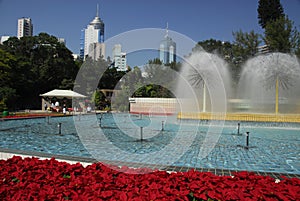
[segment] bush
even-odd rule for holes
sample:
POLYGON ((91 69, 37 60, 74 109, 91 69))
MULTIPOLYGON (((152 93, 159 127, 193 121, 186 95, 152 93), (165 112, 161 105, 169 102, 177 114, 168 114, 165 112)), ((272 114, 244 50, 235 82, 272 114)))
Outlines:
POLYGON ((0 102, 0 112, 2 113, 4 111, 8 110, 7 106, 6 105, 3 100, 1 101, 0 102))

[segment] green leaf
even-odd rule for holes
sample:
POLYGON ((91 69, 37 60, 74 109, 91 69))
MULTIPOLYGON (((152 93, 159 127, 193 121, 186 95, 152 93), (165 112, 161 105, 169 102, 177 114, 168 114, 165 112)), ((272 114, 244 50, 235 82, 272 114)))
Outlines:
POLYGON ((16 177, 11 180, 16 183, 20 182, 20 180, 16 177))
POLYGON ((70 175, 66 174, 64 174, 63 177, 64 178, 70 179, 72 177, 70 175))

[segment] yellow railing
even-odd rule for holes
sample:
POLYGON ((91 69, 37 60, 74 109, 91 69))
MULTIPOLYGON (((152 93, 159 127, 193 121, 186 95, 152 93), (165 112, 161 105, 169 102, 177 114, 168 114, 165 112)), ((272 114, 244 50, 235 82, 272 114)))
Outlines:
POLYGON ((207 120, 217 120, 238 121, 246 121, 265 122, 291 122, 300 123, 300 114, 268 114, 248 113, 201 113, 183 112, 179 112, 177 116, 178 119, 186 119, 207 120))

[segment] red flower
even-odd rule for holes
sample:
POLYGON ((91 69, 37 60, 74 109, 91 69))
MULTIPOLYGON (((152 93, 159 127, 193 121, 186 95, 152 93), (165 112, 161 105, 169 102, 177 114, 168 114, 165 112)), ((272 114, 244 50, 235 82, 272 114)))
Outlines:
POLYGON ((229 176, 217 176, 211 173, 200 172, 193 170, 188 172, 168 173, 164 171, 154 171, 147 168, 141 169, 134 169, 126 167, 115 167, 98 163, 93 164, 85 168, 79 163, 71 165, 65 162, 59 162, 53 158, 45 160, 41 160, 33 157, 24 159, 16 156, 6 160, 0 160, 0 200, 131 200, 135 201, 146 200, 186 200, 201 199, 206 200, 210 199, 219 200, 300 200, 300 180, 296 178, 291 179, 283 177, 281 181, 276 183, 274 179, 270 177, 257 175, 253 173, 245 172, 239 172, 235 174, 233 178, 229 176))

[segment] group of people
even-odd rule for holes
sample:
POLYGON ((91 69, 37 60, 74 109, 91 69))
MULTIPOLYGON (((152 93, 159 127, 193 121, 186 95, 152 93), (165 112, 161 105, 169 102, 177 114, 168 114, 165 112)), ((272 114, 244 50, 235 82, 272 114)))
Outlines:
MULTIPOLYGON (((61 108, 60 105, 60 104, 57 100, 55 103, 53 102, 52 101, 50 106, 48 106, 46 102, 44 105, 45 112, 46 111, 62 112, 65 116, 68 110, 68 112, 70 112, 74 111, 75 112, 82 112, 82 108, 80 106, 78 107, 74 106, 74 110, 73 108, 67 108, 66 104, 65 102, 61 108)), ((91 113, 92 112, 92 108, 89 103, 89 105, 86 106, 86 111, 87 113, 91 113)))
POLYGON ((66 114, 67 110, 67 107, 65 103, 64 102, 63 107, 60 107, 60 104, 57 100, 54 104, 54 102, 51 102, 51 105, 48 107, 47 103, 44 103, 44 107, 45 111, 52 111, 59 112, 63 112, 63 114, 66 114))

